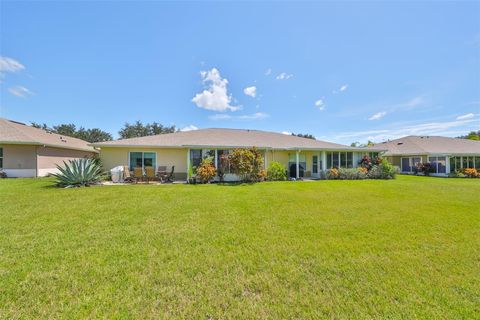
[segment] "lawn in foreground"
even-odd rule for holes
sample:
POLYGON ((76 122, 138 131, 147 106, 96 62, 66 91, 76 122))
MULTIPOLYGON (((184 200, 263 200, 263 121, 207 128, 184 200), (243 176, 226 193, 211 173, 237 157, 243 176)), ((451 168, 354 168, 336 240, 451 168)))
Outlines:
POLYGON ((226 186, 213 185, 111 186, 71 189, 50 188, 49 179, 0 179, 0 318, 92 317, 151 318, 362 318, 370 317, 475 318, 480 311, 480 180, 448 179, 401 176, 395 181, 331 181, 263 183, 252 185, 226 186))

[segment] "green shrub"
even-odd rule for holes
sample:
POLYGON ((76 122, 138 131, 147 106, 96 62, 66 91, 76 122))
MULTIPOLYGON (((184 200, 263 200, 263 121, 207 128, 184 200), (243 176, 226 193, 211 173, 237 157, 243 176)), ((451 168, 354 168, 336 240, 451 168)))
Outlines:
POLYGON ((286 168, 281 164, 281 163, 273 161, 275 162, 271 162, 267 170, 267 180, 274 181, 283 181, 287 180, 286 168))
POLYGON ((358 168, 342 168, 338 169, 338 175, 340 180, 360 180, 365 179, 367 178, 367 174, 363 171, 358 168))
POLYGON ((196 170, 196 177, 203 183, 209 183, 215 177, 216 173, 216 169, 213 163, 213 161, 211 157, 206 157, 208 158, 203 159, 201 163, 196 170))
POLYGON ((263 155, 254 147, 250 149, 235 149, 229 156, 229 160, 231 171, 235 174, 240 177, 243 182, 256 182, 261 181, 265 178, 266 174, 263 168, 263 155))
POLYGON ((334 168, 330 169, 325 172, 325 178, 328 180, 334 180, 339 179, 339 173, 338 169, 334 168))
POLYGON ((64 167, 57 165, 57 169, 61 172, 51 175, 56 178, 54 182, 57 186, 70 188, 75 187, 89 186, 97 183, 101 181, 103 177, 102 167, 100 163, 97 159, 77 159, 73 160, 69 160, 68 163, 64 161, 64 167))
POLYGON ((455 178, 465 178, 465 174, 464 174, 461 172, 457 170, 457 171, 449 173, 448 176, 448 177, 455 178))

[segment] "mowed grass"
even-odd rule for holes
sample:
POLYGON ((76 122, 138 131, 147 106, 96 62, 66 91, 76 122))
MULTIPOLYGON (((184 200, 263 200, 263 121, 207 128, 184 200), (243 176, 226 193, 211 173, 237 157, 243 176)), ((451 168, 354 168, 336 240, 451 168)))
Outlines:
POLYGON ((9 179, 0 181, 0 318, 187 318, 194 319, 293 318, 478 318, 480 314, 480 180, 428 178, 399 176, 395 181, 340 181, 284 182, 229 186, 213 185, 109 186, 74 189, 51 188, 49 179, 9 179))

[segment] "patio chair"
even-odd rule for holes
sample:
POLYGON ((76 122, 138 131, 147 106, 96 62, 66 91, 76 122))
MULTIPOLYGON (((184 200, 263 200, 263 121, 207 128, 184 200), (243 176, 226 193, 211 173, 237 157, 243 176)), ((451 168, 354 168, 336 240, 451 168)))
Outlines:
POLYGON ((167 167, 165 166, 158 166, 157 174, 156 174, 160 182, 163 183, 167 175, 167 167))
POLYGON ((140 179, 140 181, 143 180, 143 171, 142 167, 135 167, 134 170, 133 178, 136 184, 140 179))
POLYGON ((133 180, 133 176, 132 178, 130 170, 128 166, 123 166, 124 169, 123 174, 124 178, 123 176, 125 182, 132 182, 133 180))
POLYGON ((173 182, 174 174, 174 170, 175 166, 172 166, 171 172, 167 175, 169 176, 166 176, 166 182, 173 182))
POLYGON ((155 180, 156 176, 155 177, 155 172, 154 167, 152 167, 148 166, 150 167, 145 167, 145 178, 147 182, 147 183, 151 180, 155 180))

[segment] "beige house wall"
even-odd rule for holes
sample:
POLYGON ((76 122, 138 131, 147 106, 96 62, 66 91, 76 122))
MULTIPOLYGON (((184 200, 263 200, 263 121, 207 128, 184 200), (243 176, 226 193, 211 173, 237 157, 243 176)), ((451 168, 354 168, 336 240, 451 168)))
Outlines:
POLYGON ((157 166, 167 166, 167 170, 170 170, 172 166, 175 166, 175 179, 182 179, 187 177, 187 160, 188 148, 149 148, 127 147, 113 147, 115 148, 101 147, 100 158, 105 169, 109 170, 117 166, 129 166, 129 152, 156 152, 157 166))
POLYGON ((67 161, 77 159, 88 158, 92 157, 95 153, 86 151, 58 148, 38 146, 36 151, 37 155, 37 172, 38 176, 45 176, 49 174, 58 172, 57 165, 63 166, 64 161, 67 161))
POLYGON ((23 169, 30 169, 36 170, 36 146, 30 145, 0 145, 3 149, 3 169, 16 169, 14 170, 23 169))

